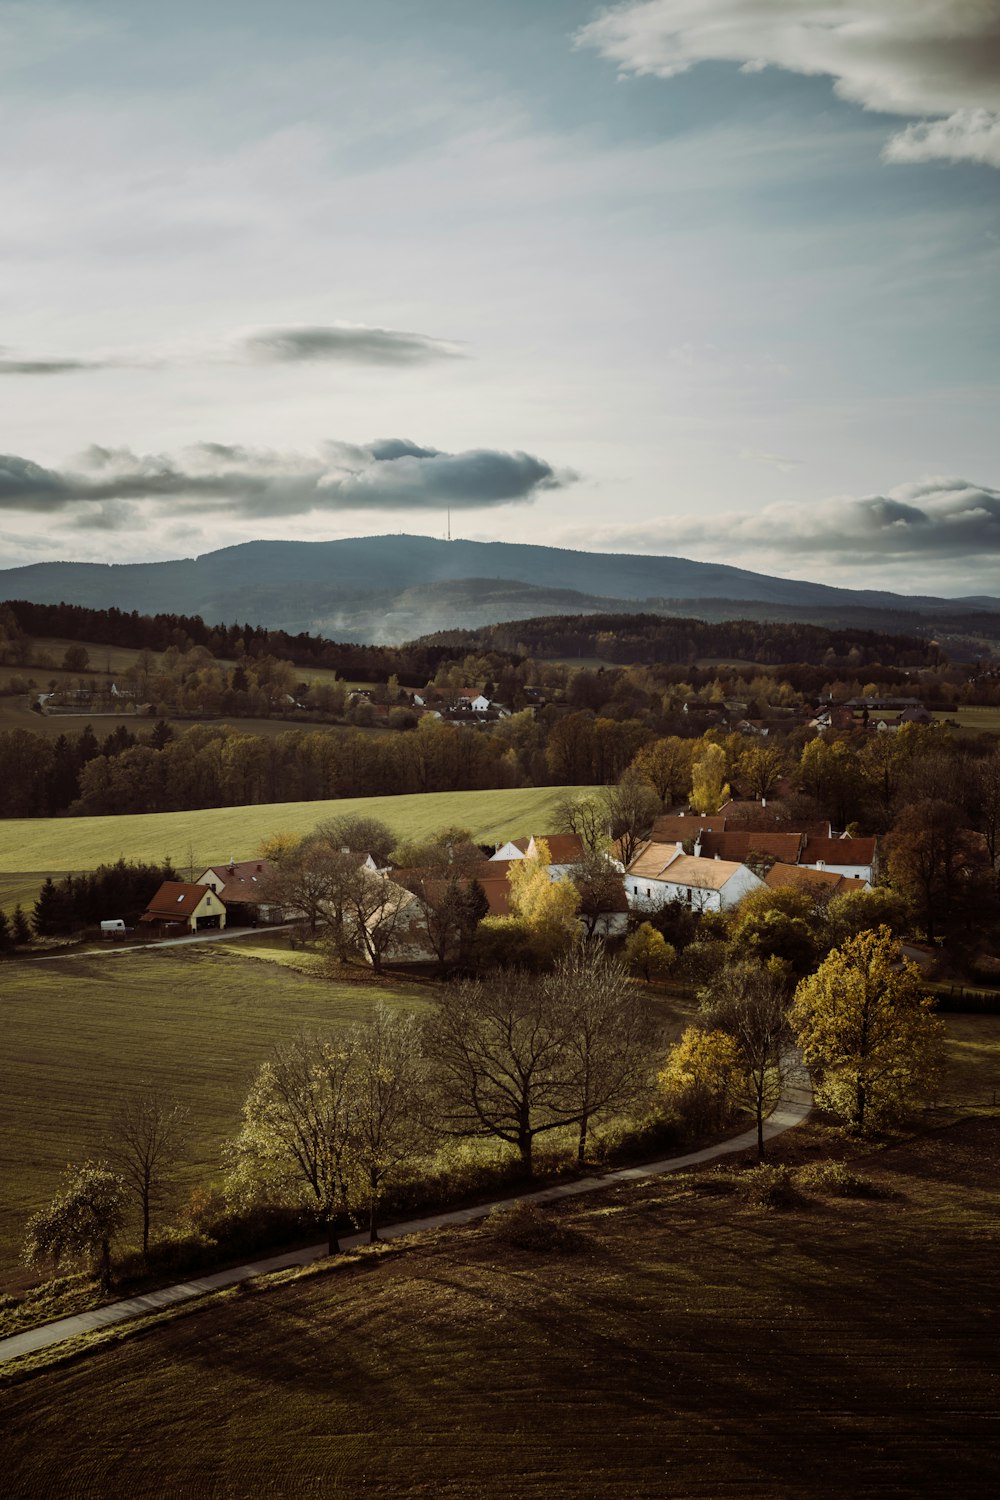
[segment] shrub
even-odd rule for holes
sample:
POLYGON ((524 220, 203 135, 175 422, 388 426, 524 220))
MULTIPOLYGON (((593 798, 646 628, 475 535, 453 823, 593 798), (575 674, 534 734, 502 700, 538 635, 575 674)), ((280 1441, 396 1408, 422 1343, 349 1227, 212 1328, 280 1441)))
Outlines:
POLYGON ((523 1250, 547 1253, 572 1253, 586 1246, 586 1237, 577 1230, 554 1218, 532 1203, 520 1201, 510 1206, 493 1210, 486 1220, 485 1228, 494 1239, 506 1245, 523 1250))
POLYGON ((120 1257, 116 1265, 116 1279, 122 1283, 142 1279, 148 1276, 156 1278, 199 1271, 215 1264, 226 1255, 228 1247, 219 1245, 215 1239, 195 1229, 188 1230, 169 1228, 150 1243, 148 1259, 144 1260, 141 1251, 131 1251, 120 1257))
POLYGON ((737 1189, 744 1203, 749 1207, 764 1210, 772 1210, 790 1207, 799 1201, 799 1196, 789 1168, 783 1165, 760 1164, 742 1173, 736 1180, 737 1189))
POLYGON ((852 1170, 845 1162, 814 1162, 799 1168, 795 1174, 796 1185, 802 1189, 823 1196, 856 1197, 879 1196, 879 1191, 871 1180, 852 1170))
POLYGON ((617 1119, 608 1122, 595 1130, 591 1138, 594 1160, 601 1164, 609 1165, 651 1157, 684 1144, 687 1137, 686 1127, 679 1114, 670 1111, 663 1113, 652 1113, 639 1120, 617 1119))

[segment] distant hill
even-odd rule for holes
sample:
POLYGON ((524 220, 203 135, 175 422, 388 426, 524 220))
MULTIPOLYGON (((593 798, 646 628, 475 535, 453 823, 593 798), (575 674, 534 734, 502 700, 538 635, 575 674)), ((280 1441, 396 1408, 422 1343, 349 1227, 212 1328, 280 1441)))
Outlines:
POLYGON ((664 556, 595 553, 504 542, 443 541, 422 536, 390 535, 321 542, 251 542, 188 559, 140 564, 42 563, 0 571, 0 598, 201 615, 207 622, 243 621, 296 632, 306 630, 344 639, 395 642, 439 630, 469 628, 527 616, 620 612, 638 607, 656 613, 696 613, 718 618, 740 613, 910 631, 928 617, 959 610, 1000 612, 1000 599, 985 597, 959 601, 870 590, 851 590, 812 582, 777 578, 735 567, 664 556))

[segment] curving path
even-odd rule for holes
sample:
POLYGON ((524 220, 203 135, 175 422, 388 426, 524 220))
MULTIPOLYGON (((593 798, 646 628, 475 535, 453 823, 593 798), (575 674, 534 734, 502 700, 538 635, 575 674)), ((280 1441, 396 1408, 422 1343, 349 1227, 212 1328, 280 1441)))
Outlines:
MULTIPOLYGON (((41 1350, 91 1331, 141 1318, 157 1311, 268 1273, 309 1264, 327 1256, 326 1243, 234 1267, 150 1292, 55 1321, 0 1340, 0 1363, 41 1350)), ((494 1209, 517 1202, 546 1203, 577 1197, 610 1187, 709 1163, 727 1155, 757 1149, 756 1126, 734 1137, 691 1153, 559 1184, 552 1187, 447 1212, 387 1225, 380 1230, 380 1239, 387 1240, 444 1227, 464 1225, 485 1217, 494 1209)), ((808 1116, 813 1101, 807 1071, 798 1064, 789 1070, 781 1101, 764 1126, 765 1140, 771 1140, 801 1123, 808 1116)), ((341 1250, 351 1250, 368 1242, 367 1232, 341 1238, 341 1250)))

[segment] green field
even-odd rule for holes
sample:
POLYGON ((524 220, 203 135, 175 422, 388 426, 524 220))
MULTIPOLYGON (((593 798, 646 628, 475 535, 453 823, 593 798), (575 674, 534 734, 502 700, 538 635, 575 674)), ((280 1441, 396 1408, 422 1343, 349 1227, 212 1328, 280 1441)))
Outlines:
POLYGON ((814 1199, 782 1212, 752 1212, 683 1178, 629 1184, 557 1212, 576 1237, 573 1253, 513 1247, 493 1224, 424 1238, 405 1248, 230 1293, 0 1391, 0 1454, 7 1495, 168 1496, 388 1496, 404 1500, 667 1500, 671 1497, 836 1500, 846 1497, 993 1496, 1000 1457, 995 1179, 1000 1132, 997 1119, 973 1121, 905 1143, 859 1164, 882 1195, 872 1199, 814 1199))
MULTIPOLYGON (((109 817, 0 820, 0 874, 78 872, 118 858, 156 860, 168 855, 187 866, 189 849, 202 867, 219 860, 251 858, 261 840, 273 833, 305 834, 323 820, 340 815, 359 814, 377 816, 401 836, 416 837, 453 825, 469 828, 478 841, 491 842, 534 832, 550 832, 557 805, 566 794, 566 787, 535 788, 437 793, 276 804, 109 817)), ((582 794, 591 789, 573 787, 572 792, 582 794)))
POLYGON ((122 1084, 146 1078, 186 1105, 191 1111, 191 1159, 180 1176, 176 1204, 185 1201, 192 1187, 217 1172, 220 1142, 235 1128, 249 1080, 276 1040, 304 1028, 338 1026, 366 1016, 377 997, 394 1005, 423 1006, 429 991, 415 986, 336 983, 277 963, 240 955, 274 948, 277 960, 291 956, 278 934, 233 943, 11 962, 0 969, 0 1282, 13 1274, 26 1215, 50 1199, 63 1165, 99 1150, 108 1104, 122 1084))
POLYGON ((955 712, 947 713, 937 712, 933 715, 939 722, 956 721, 962 730, 1000 734, 1000 706, 961 706, 955 712))

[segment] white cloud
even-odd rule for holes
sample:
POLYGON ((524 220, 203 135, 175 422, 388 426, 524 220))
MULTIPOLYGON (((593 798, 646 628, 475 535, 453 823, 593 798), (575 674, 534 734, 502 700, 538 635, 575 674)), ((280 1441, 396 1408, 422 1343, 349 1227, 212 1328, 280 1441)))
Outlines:
POLYGON ((778 557, 835 561, 857 567, 876 566, 916 559, 979 560, 1000 555, 1000 490, 949 477, 935 477, 899 485, 886 493, 860 497, 832 497, 813 504, 780 502, 753 512, 733 510, 704 519, 663 520, 658 527, 607 529, 594 539, 595 545, 622 548, 639 544, 643 552, 691 548, 739 564, 747 551, 778 557))
POLYGON ((803 75, 830 76, 840 96, 871 110, 932 119, 933 123, 908 127, 889 140, 885 154, 890 161, 970 160, 1000 167, 1000 0, 635 0, 602 15, 578 32, 578 41, 618 63, 622 72, 673 78, 703 61, 729 61, 753 72, 770 65, 803 75))
POLYGON ((945 119, 912 124, 891 138, 884 148, 883 157, 892 162, 913 163, 937 159, 954 161, 969 160, 1000 168, 1000 114, 981 109, 960 111, 945 119))

